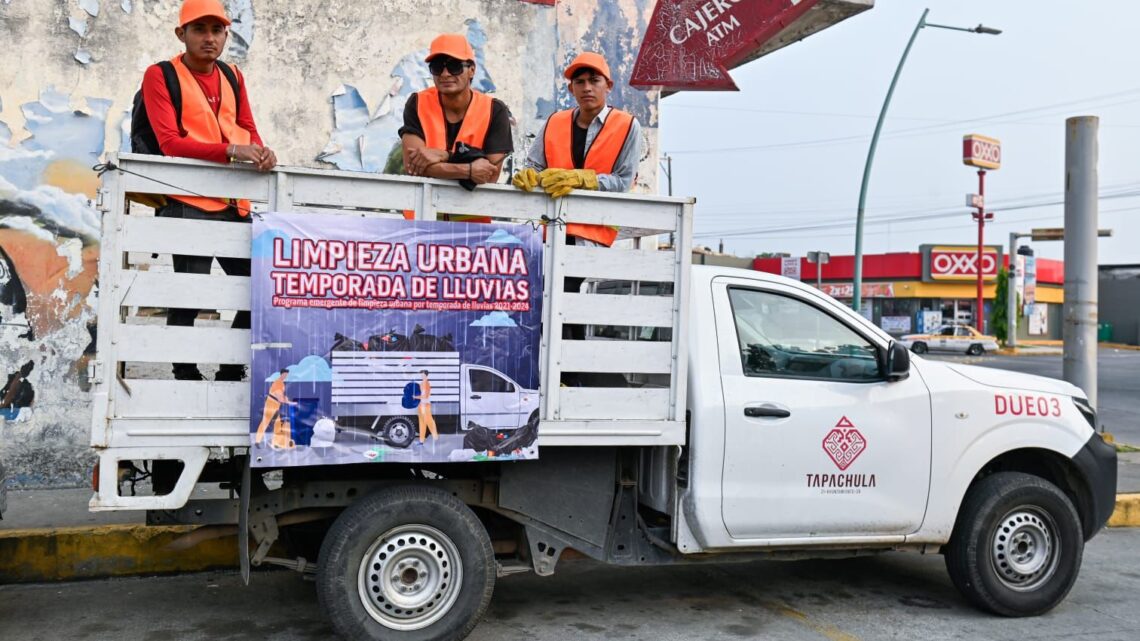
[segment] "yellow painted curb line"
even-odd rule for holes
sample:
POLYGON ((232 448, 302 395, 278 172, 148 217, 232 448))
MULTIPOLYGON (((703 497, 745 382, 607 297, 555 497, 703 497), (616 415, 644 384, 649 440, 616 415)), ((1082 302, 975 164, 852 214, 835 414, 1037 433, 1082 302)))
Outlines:
POLYGON ((1130 494, 1118 494, 1116 500, 1116 507, 1114 512, 1108 523, 1108 527, 1140 527, 1140 493, 1132 493, 1130 494))
POLYGON ((204 541, 190 549, 178 551, 166 550, 166 546, 183 535, 194 530, 195 526, 110 525, 112 526, 11 530, 0 530, 0 583, 34 582, 199 571, 223 567, 232 568, 238 566, 238 551, 236 537, 232 536, 204 541))

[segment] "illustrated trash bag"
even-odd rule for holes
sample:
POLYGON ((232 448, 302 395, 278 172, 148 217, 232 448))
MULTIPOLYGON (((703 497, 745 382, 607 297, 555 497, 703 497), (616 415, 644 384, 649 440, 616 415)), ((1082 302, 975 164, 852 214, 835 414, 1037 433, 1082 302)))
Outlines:
POLYGON ((334 338, 334 342, 329 352, 338 351, 365 351, 366 347, 362 343, 339 333, 335 333, 334 338))
POLYGON ((479 452, 485 452, 492 449, 498 441, 498 434, 493 430, 477 424, 473 422, 469 422, 471 429, 465 434, 463 444, 464 449, 470 449, 479 452))
POLYGON ((531 446, 536 441, 538 434, 538 420, 537 415, 523 427, 508 433, 505 439, 497 440, 493 448, 496 455, 510 454, 516 450, 524 449, 531 446))

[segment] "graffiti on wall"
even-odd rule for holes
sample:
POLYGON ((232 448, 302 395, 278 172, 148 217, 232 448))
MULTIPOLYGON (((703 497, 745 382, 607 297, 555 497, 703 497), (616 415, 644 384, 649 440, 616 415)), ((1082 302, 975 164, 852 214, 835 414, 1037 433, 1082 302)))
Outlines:
POLYGON ((89 168, 103 152, 106 117, 112 101, 88 96, 73 104, 73 97, 46 86, 37 100, 20 105, 25 137, 16 144, 11 126, 0 125, 0 272, 0 411, 0 439, 17 483, 34 484, 61 478, 74 483, 86 476, 86 453, 83 441, 73 438, 86 427, 86 415, 73 411, 85 387, 85 363, 94 351, 94 303, 98 248, 98 218, 91 201, 98 183, 89 168))
MULTIPOLYGON (((179 45, 171 30, 181 0, 59 0, 55 3, 0 0, 0 39, 22 54, 0 60, 0 460, 17 485, 77 486, 86 483, 93 460, 88 446, 90 415, 85 363, 94 356, 96 284, 100 218, 93 204, 99 181, 90 167, 112 150, 128 150, 131 102, 146 65, 173 55, 179 45)), ((402 165, 398 135, 406 99, 432 82, 423 59, 435 30, 464 32, 476 51, 475 89, 496 95, 512 109, 516 155, 520 161, 547 116, 573 103, 559 70, 582 49, 601 51, 610 62, 616 86, 610 102, 637 115, 644 127, 642 192, 655 190, 656 97, 627 87, 640 36, 655 0, 422 0, 413 11, 404 0, 378 0, 373 3, 327 0, 307 8, 264 0, 224 0, 233 23, 224 56, 245 71, 260 129, 285 164, 319 166, 358 171, 399 173, 402 165)))

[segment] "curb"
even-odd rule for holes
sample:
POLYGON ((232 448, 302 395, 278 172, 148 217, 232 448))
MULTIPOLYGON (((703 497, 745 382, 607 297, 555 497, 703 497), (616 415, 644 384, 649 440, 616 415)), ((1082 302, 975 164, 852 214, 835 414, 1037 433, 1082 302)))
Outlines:
POLYGON ((1127 494, 1118 494, 1116 500, 1116 508, 1108 523, 1108 527, 1140 527, 1140 493, 1131 493, 1127 494))
MULTIPOLYGON (((204 571, 218 569, 234 569, 238 567, 237 542, 235 536, 207 539, 186 550, 169 550, 170 543, 199 528, 191 526, 109 525, 109 526, 12 530, 0 530, 0 585, 8 583, 31 583, 204 571)), ((1140 493, 1117 494, 1115 510, 1107 525, 1111 527, 1140 527, 1140 493)))
POLYGON ((234 568, 238 566, 238 546, 235 536, 207 540, 188 550, 173 551, 166 549, 169 544, 197 528, 193 526, 110 525, 93 527, 0 530, 0 584, 56 581, 203 571, 220 568, 234 568))

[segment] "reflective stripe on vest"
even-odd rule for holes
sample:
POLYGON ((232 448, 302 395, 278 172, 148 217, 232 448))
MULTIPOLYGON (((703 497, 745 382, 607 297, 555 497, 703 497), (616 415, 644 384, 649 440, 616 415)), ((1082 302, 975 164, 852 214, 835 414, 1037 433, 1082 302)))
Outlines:
MULTIPOLYGON (((193 74, 182 61, 182 55, 177 55, 171 61, 177 73, 182 95, 182 128, 187 137, 200 142, 211 143, 231 143, 239 145, 250 145, 251 134, 236 123, 238 101, 229 82, 225 81, 218 70, 221 91, 219 111, 215 115, 193 74)), ((232 205, 232 200, 187 196, 169 196, 174 199, 205 211, 216 212, 222 211, 232 205)), ((239 200, 236 204, 240 215, 247 216, 250 210, 249 200, 239 200)))
POLYGON ((488 95, 472 90, 472 98, 464 117, 462 124, 454 142, 449 149, 447 142, 447 124, 437 89, 433 87, 417 93, 417 111, 424 134, 425 145, 430 148, 453 151, 457 143, 462 142, 470 147, 482 150, 491 122, 493 99, 488 95))
MULTIPOLYGON (((601 129, 586 152, 583 167, 574 167, 572 148, 573 142, 574 108, 554 113, 548 120, 544 134, 545 161, 548 168, 568 169, 573 168, 592 170, 599 174, 608 174, 612 173, 632 127, 633 116, 626 112, 611 108, 601 129)), ((570 223, 566 225, 566 234, 595 242, 608 247, 616 240, 619 228, 606 226, 570 223)))

